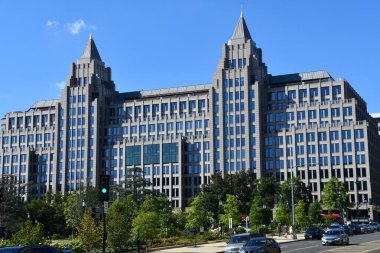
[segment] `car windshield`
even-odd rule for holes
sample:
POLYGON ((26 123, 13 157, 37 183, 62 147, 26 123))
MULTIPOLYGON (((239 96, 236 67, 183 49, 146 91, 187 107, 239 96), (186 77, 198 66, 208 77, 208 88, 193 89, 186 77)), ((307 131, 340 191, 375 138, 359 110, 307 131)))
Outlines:
POLYGON ((264 246, 266 242, 266 240, 264 239, 254 239, 249 241, 248 241, 245 246, 264 246))
POLYGON ((340 231, 336 230, 329 230, 331 231, 327 231, 326 234, 327 235, 337 235, 341 233, 340 231))
POLYGON ((333 225, 329 227, 332 229, 339 229, 341 227, 337 225, 333 225))
POLYGON ((229 240, 228 244, 243 243, 249 240, 249 236, 247 235, 244 235, 240 236, 234 236, 229 240))
POLYGON ((315 227, 311 228, 310 228, 306 231, 309 232, 315 232, 319 230, 319 228, 315 227))

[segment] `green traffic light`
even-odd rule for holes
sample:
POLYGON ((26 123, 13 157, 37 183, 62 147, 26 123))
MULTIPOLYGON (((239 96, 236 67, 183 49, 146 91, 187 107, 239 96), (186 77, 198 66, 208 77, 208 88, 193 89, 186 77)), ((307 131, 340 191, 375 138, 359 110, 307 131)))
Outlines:
POLYGON ((106 188, 102 188, 102 190, 101 190, 104 195, 107 191, 107 189, 106 188))

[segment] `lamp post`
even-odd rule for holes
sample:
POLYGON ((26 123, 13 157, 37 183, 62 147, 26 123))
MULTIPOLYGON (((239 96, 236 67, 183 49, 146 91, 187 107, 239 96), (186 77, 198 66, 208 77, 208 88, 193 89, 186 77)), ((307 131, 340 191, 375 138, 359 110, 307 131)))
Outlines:
MULTIPOLYGON (((294 185, 293 174, 293 170, 299 167, 305 167, 306 164, 301 164, 303 165, 297 165, 293 167, 291 167, 291 195, 292 213, 292 220, 293 234, 292 238, 295 239, 297 239, 296 225, 295 214, 294 194, 294 185)), ((317 164, 309 164, 309 166, 315 166, 319 164, 317 164)))
MULTIPOLYGON (((291 194, 292 214, 292 218, 293 234, 293 239, 297 239, 296 228, 295 214, 294 199, 294 185, 293 176, 293 172, 294 166, 291 171, 291 194)), ((296 167, 297 169, 297 166, 296 167)))

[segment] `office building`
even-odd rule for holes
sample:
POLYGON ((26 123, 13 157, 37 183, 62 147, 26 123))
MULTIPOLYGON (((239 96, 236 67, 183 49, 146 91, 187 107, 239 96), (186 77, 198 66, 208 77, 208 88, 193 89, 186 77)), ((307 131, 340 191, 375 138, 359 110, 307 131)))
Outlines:
POLYGON ((380 187, 379 136, 376 122, 367 112, 366 103, 346 80, 340 79, 336 80, 325 71, 306 72, 277 76, 270 75, 263 60, 262 50, 255 45, 242 14, 231 38, 222 48, 222 54, 212 78, 212 83, 142 91, 118 92, 114 83, 111 70, 102 59, 91 36, 81 57, 71 65, 69 76, 59 100, 38 101, 26 112, 9 112, 3 118, 0 138, 1 174, 18 176, 20 185, 32 185, 22 190, 26 198, 40 196, 48 191, 67 193, 88 186, 97 186, 100 174, 105 173, 111 175, 111 184, 123 185, 132 168, 139 166, 145 179, 150 182, 148 188, 167 195, 175 208, 185 208, 188 204, 188 200, 200 191, 201 185, 210 183, 211 175, 221 171, 224 175, 245 170, 251 172, 256 179, 273 176, 279 181, 288 180, 292 171, 311 187, 314 200, 320 199, 325 182, 335 176, 346 183, 351 202, 375 219, 380 201, 380 187))

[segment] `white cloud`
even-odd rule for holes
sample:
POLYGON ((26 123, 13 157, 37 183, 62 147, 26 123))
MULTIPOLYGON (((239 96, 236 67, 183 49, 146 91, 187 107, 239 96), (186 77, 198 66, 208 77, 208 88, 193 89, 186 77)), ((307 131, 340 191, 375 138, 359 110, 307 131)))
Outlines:
POLYGON ((59 89, 63 89, 65 86, 66 82, 64 81, 60 81, 62 82, 58 82, 55 84, 59 89))
POLYGON ((75 35, 79 33, 81 29, 87 27, 86 23, 81 19, 78 20, 72 23, 68 23, 66 26, 70 33, 75 35))
POLYGON ((49 27, 55 27, 59 25, 60 23, 57 21, 53 20, 49 20, 46 22, 46 26, 49 27))

